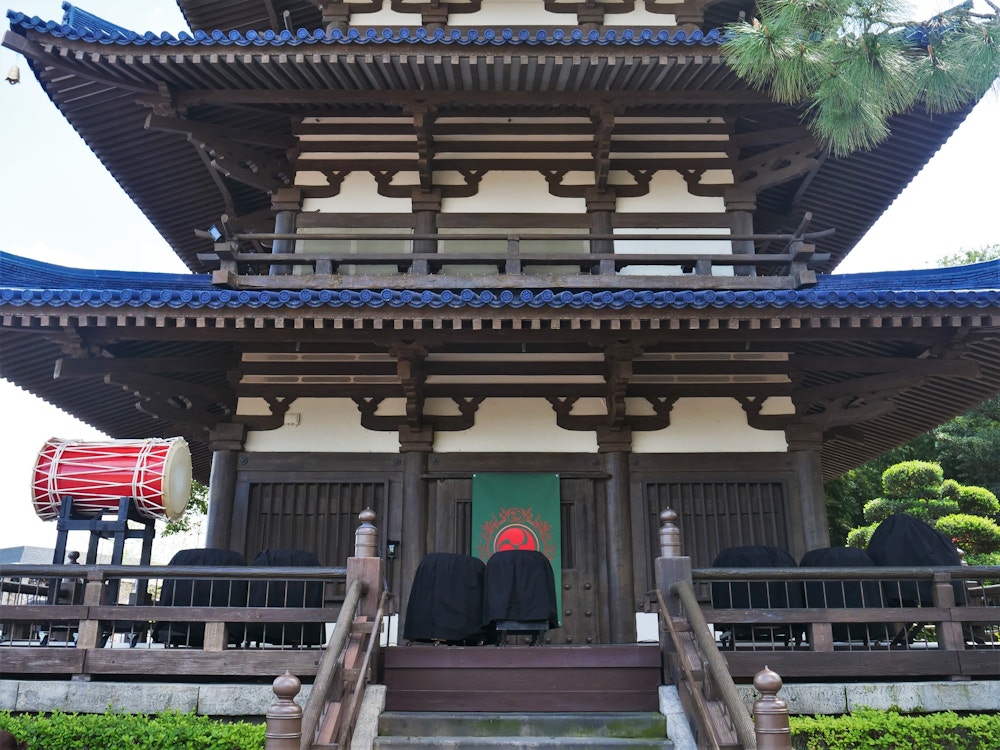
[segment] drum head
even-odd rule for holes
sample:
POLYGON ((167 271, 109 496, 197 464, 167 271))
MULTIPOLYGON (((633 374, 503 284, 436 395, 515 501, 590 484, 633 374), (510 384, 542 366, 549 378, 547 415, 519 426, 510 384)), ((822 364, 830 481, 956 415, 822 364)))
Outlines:
POLYGON ((192 484, 192 462, 189 448, 184 438, 177 438, 172 440, 170 447, 164 460, 162 486, 163 512, 169 520, 176 520, 182 515, 189 502, 192 484))

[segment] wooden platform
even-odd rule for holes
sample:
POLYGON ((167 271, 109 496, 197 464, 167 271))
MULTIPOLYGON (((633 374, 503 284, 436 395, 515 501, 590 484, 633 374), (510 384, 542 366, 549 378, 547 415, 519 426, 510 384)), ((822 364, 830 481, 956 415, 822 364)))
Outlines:
POLYGON ((384 651, 384 680, 387 687, 386 709, 392 711, 481 711, 504 712, 622 711, 656 711, 658 706, 658 687, 662 682, 660 649, 657 645, 458 647, 421 645, 392 647, 384 651))

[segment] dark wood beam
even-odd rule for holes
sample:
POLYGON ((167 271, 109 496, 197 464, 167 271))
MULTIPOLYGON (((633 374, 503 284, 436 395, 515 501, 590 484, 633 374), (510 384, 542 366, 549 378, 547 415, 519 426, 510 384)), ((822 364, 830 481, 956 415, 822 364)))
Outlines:
POLYGON ((55 364, 53 380, 95 377, 102 377, 113 374, 128 373, 155 374, 168 372, 173 373, 206 372, 226 371, 235 367, 238 359, 235 355, 206 357, 107 357, 86 359, 65 357, 58 359, 55 364))
MULTIPOLYGON (((202 89, 198 90, 178 90, 173 94, 177 107, 248 105, 258 104, 272 106, 285 105, 338 106, 362 104, 396 105, 402 111, 417 101, 438 107, 439 116, 445 116, 440 108, 452 105, 464 108, 471 106, 507 107, 531 107, 566 108, 585 115, 590 106, 602 104, 607 98, 606 92, 568 91, 509 92, 505 91, 367 91, 336 89, 312 90, 274 89, 202 89)), ((657 91, 617 92, 616 99, 624 108, 656 105, 667 106, 684 105, 684 116, 702 116, 710 112, 688 111, 689 107, 698 105, 709 107, 758 104, 770 107, 774 104, 764 93, 746 90, 709 91, 668 89, 657 91)))
POLYGON ((904 372, 966 378, 978 378, 982 375, 978 362, 965 359, 941 359, 901 357, 849 356, 814 356, 793 354, 789 357, 788 369, 827 372, 856 372, 875 373, 904 372))

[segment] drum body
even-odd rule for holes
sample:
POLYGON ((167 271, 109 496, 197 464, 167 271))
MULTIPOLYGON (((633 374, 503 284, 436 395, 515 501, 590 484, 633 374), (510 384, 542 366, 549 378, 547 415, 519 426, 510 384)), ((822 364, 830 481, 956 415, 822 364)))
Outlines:
POLYGON ((45 443, 36 460, 32 480, 32 499, 36 514, 44 520, 57 518, 63 497, 72 497, 74 512, 85 515, 100 515, 117 511, 121 497, 131 497, 137 511, 145 517, 175 520, 182 514, 189 500, 192 480, 192 466, 189 448, 183 438, 89 442, 51 439, 45 443))

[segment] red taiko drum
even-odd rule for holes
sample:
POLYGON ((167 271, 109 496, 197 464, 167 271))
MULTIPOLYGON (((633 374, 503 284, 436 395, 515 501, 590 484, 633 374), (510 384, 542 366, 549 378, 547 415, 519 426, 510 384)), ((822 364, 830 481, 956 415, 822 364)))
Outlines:
POLYGON ((35 463, 32 481, 32 499, 36 514, 45 521, 58 517, 62 497, 72 497, 74 512, 98 515, 117 511, 121 497, 131 497, 140 515, 153 518, 177 519, 183 513, 189 500, 192 480, 192 466, 189 448, 183 438, 86 442, 53 439, 46 442, 35 463))

